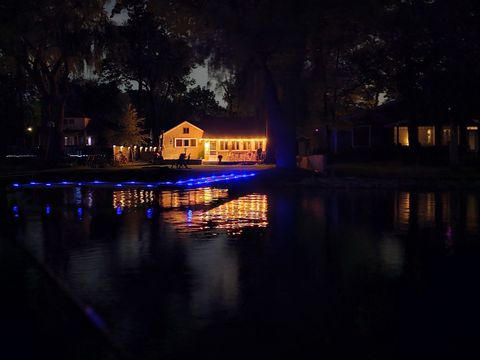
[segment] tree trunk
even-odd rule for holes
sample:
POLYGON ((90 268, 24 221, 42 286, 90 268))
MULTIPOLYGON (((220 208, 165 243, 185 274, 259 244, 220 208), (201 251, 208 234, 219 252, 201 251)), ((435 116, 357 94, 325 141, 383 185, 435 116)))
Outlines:
POLYGON ((264 89, 265 102, 268 117, 267 122, 267 136, 266 163, 276 163, 277 167, 281 168, 292 169, 296 168, 296 132, 295 125, 292 121, 288 121, 283 115, 273 78, 265 63, 262 68, 264 75, 264 80, 265 84, 264 89))
POLYGON ((160 132, 158 121, 158 113, 157 111, 155 95, 153 90, 149 90, 150 108, 152 132, 152 137, 151 141, 153 146, 157 146, 160 144, 158 144, 160 132))
POLYGON ((64 118, 65 98, 61 96, 50 96, 47 98, 42 99, 42 125, 39 132, 39 143, 42 153, 42 160, 48 165, 53 165, 64 156, 64 136, 63 132, 64 118))

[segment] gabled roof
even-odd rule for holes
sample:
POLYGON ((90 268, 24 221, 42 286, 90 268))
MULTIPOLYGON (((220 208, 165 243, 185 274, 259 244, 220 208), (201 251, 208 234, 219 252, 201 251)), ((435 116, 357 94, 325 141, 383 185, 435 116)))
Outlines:
POLYGON ((197 129, 202 132, 204 132, 204 130, 188 121, 184 121, 163 133, 165 134, 164 135, 172 131, 177 128, 182 126, 189 125, 197 129))
POLYGON ((266 126, 265 121, 259 120, 255 117, 243 116, 244 117, 226 117, 206 117, 193 122, 189 121, 184 121, 168 130, 164 132, 164 135, 179 127, 184 126, 187 124, 196 128, 205 133, 203 135, 204 138, 262 138, 266 137, 266 126))
POLYGON ((252 116, 239 116, 235 117, 211 117, 202 119, 198 121, 198 124, 205 129, 204 138, 262 138, 266 137, 266 126, 265 121, 252 116))

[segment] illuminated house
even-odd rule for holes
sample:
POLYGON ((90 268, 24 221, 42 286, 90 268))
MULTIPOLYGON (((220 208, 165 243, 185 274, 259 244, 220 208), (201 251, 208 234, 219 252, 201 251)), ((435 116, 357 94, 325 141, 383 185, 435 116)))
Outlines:
POLYGON ((164 159, 178 159, 179 155, 183 153, 190 155, 190 159, 194 160, 201 159, 205 162, 218 162, 218 156, 221 155, 223 162, 255 162, 259 160, 258 155, 263 159, 266 147, 266 138, 264 125, 259 124, 252 118, 245 118, 233 120, 224 118, 207 119, 202 126, 205 130, 200 127, 189 122, 185 121, 168 130, 163 133, 162 142, 162 155, 164 159))

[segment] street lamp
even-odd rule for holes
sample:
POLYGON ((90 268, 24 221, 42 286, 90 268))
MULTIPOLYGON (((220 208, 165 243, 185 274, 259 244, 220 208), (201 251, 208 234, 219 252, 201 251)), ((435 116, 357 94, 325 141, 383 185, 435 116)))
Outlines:
POLYGON ((32 132, 33 130, 33 128, 31 127, 27 127, 26 131, 27 129, 27 132, 32 132))

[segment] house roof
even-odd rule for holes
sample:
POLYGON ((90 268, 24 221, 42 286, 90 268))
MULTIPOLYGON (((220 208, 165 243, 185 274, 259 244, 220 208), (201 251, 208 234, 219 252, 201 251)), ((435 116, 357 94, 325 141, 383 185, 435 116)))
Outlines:
POLYGON ((204 138, 262 138, 266 137, 266 126, 265 122, 255 117, 249 117, 246 116, 242 117, 211 117, 202 119, 197 122, 199 126, 205 130, 204 138))
POLYGON ((260 121, 255 117, 246 117, 207 117, 192 121, 184 121, 164 132, 164 135, 177 128, 186 124, 193 126, 204 132, 203 138, 262 138, 266 137, 266 127, 264 121, 260 121))

